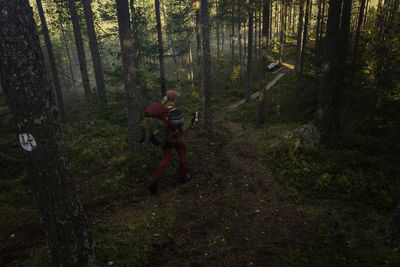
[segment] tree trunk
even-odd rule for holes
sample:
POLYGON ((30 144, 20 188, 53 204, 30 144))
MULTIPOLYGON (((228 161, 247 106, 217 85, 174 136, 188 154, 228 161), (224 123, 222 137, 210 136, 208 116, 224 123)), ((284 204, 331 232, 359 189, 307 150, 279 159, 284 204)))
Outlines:
POLYGON ((220 60, 220 22, 218 8, 218 3, 217 1, 215 2, 216 6, 216 26, 217 42, 217 55, 218 63, 220 60))
POLYGON ((222 40, 221 49, 221 53, 222 57, 224 57, 224 53, 225 39, 225 25, 226 24, 222 23, 222 28, 221 26, 222 30, 222 40))
POLYGON ((68 44, 66 39, 65 34, 63 27, 63 25, 61 21, 61 19, 59 19, 60 23, 60 28, 62 35, 63 41, 66 51, 66 52, 68 59, 69 67, 72 80, 72 84, 75 91, 77 90, 75 83, 75 80, 72 66, 71 57, 69 51, 69 49, 68 44))
POLYGON ((203 58, 204 62, 203 67, 204 79, 203 84, 204 88, 205 104, 205 112, 204 125, 207 132, 211 135, 212 129, 212 122, 211 99, 211 66, 210 43, 209 30, 210 28, 209 23, 209 19, 208 0, 201 0, 201 22, 202 32, 203 54, 203 58))
POLYGON ((285 20, 286 16, 285 12, 286 8, 286 3, 283 1, 281 4, 281 18, 280 40, 279 59, 279 64, 282 64, 283 60, 284 51, 285 27, 285 20))
POLYGON ((297 14, 296 13, 296 9, 297 11, 295 3, 293 3, 293 16, 292 20, 293 18, 292 27, 292 34, 295 34, 295 22, 297 14))
POLYGON ((320 31, 319 33, 320 35, 318 39, 319 43, 318 45, 319 49, 317 52, 318 53, 318 57, 320 57, 323 48, 322 47, 322 38, 325 31, 325 26, 326 8, 326 0, 321 0, 323 1, 322 10, 322 15, 321 20, 320 31))
POLYGON ((252 44, 253 36, 253 22, 254 4, 254 0, 250 0, 249 5, 249 17, 248 38, 248 49, 247 72, 246 93, 246 102, 250 102, 251 88, 252 66, 252 52, 253 48, 252 44))
POLYGON ((96 82, 99 99, 102 103, 107 103, 106 96, 103 70, 98 44, 94 26, 93 19, 92 8, 91 10, 90 0, 82 0, 84 11, 87 29, 89 40, 89 44, 91 52, 94 69, 95 78, 96 82))
POLYGON ((319 36, 321 21, 322 5, 322 1, 320 0, 318 0, 318 10, 317 17, 316 34, 316 40, 315 42, 317 52, 319 49, 319 36))
POLYGON ((158 40, 159 59, 160 65, 160 74, 161 92, 162 96, 165 96, 166 92, 165 70, 164 57, 163 41, 162 36, 162 31, 160 13, 160 5, 159 0, 155 0, 155 9, 157 26, 158 40))
POLYGON ((357 62, 358 50, 359 36, 360 38, 361 29, 363 21, 363 17, 364 13, 365 5, 366 0, 361 0, 361 5, 360 7, 358 20, 356 33, 355 34, 355 39, 354 52, 352 65, 354 66, 356 63, 357 62))
POLYGON ((338 54, 337 37, 338 39, 341 10, 341 1, 335 0, 330 0, 329 6, 326 37, 324 55, 322 66, 322 74, 318 102, 316 118, 316 125, 320 131, 322 139, 326 140, 328 134, 333 132, 336 125, 334 125, 336 118, 336 109, 334 101, 334 97, 336 85, 336 70, 337 68, 336 63, 338 54))
POLYGON ((84 89, 85 97, 88 109, 89 115, 90 120, 93 121, 95 117, 95 113, 93 101, 91 91, 89 79, 88 75, 86 61, 86 57, 83 42, 80 29, 79 20, 74 0, 68 0, 69 8, 73 26, 76 45, 78 55, 78 59, 81 73, 82 82, 84 89))
POLYGON ((302 38, 303 26, 304 7, 304 0, 300 0, 299 6, 300 4, 299 20, 298 24, 297 43, 296 56, 295 71, 298 72, 300 71, 301 59, 302 38))
POLYGON ((128 136, 131 154, 135 156, 142 154, 143 150, 142 144, 139 141, 141 137, 140 120, 140 113, 138 105, 138 95, 136 84, 136 78, 134 64, 134 55, 129 13, 128 0, 117 0, 116 3, 118 22, 121 52, 124 82, 126 94, 128 126, 128 136))
POLYGON ((203 69, 202 53, 201 52, 202 48, 201 41, 201 36, 200 7, 200 0, 196 0, 196 37, 197 45, 196 49, 197 61, 197 69, 198 79, 199 97, 199 101, 202 106, 204 102, 203 87, 202 80, 203 82, 203 77, 202 73, 203 69))
POLYGON ((262 27, 262 23, 261 12, 261 0, 259 0, 259 6, 258 4, 259 8, 258 10, 259 10, 258 14, 259 13, 258 36, 258 47, 259 51, 258 55, 258 59, 261 59, 262 48, 261 45, 262 27))
MULTIPOLYGON (((243 60, 242 55, 242 25, 239 19, 238 25, 238 35, 239 53, 240 71, 240 75, 242 80, 244 76, 243 60)), ((240 12, 239 14, 239 18, 240 18, 240 12)))
POLYGON ((231 7, 232 10, 231 15, 232 22, 231 29, 231 71, 233 74, 235 64, 234 60, 235 46, 235 40, 234 23, 235 20, 234 13, 235 0, 232 0, 231 7))
MULTIPOLYGON (((257 0, 253 0, 254 2, 253 6, 254 6, 253 10, 254 14, 253 13, 254 25, 254 38, 253 36, 254 44, 254 55, 257 55, 257 45, 258 27, 257 10, 257 0)), ((249 3, 250 5, 250 2, 249 3)))
POLYGON ((36 201, 42 226, 49 250, 52 266, 95 266, 95 252, 86 217, 76 192, 75 185, 71 175, 60 126, 59 113, 55 101, 52 87, 48 81, 44 59, 31 8, 26 0, 0 0, 0 71, 1 83, 16 130, 27 170, 32 192, 36 201))
POLYGON ((263 10, 262 33, 262 53, 260 65, 260 92, 258 106, 257 127, 261 126, 264 122, 264 115, 265 97, 266 77, 267 73, 268 55, 268 36, 269 36, 268 32, 270 27, 269 26, 270 0, 263 0, 263 10))
POLYGON ((47 51, 49 59, 52 76, 52 79, 54 88, 56 95, 58 107, 59 108, 61 121, 65 121, 66 117, 65 116, 65 111, 64 104, 61 87, 60 81, 58 75, 58 73, 54 56, 51 42, 47 25, 45 18, 41 0, 36 0, 37 5, 40 18, 44 37, 47 51))
POLYGON ((391 248, 396 248, 400 246, 400 203, 399 201, 396 208, 390 224, 389 230, 385 238, 385 244, 391 248))
MULTIPOLYGON (((312 0, 307 0, 306 5, 306 11, 304 28, 303 37, 303 44, 301 53, 300 68, 300 72, 302 75, 303 71, 304 62, 306 46, 308 35, 308 28, 310 13, 310 1, 312 5, 312 0)), ((336 1, 340 1, 342 0, 338 0, 336 1)))

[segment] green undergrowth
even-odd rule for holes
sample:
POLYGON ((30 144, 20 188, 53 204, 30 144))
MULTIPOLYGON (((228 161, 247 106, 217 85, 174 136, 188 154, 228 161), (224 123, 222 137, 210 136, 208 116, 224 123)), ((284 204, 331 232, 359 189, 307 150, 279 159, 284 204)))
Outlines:
MULTIPOLYGON (((238 140, 239 143, 254 142, 259 151, 255 151, 272 170, 276 178, 287 190, 281 197, 282 201, 293 201, 298 205, 298 210, 305 214, 311 223, 315 225, 318 236, 311 245, 311 251, 300 251, 293 249, 283 261, 288 266, 314 265, 319 266, 378 266, 382 265, 395 266, 400 265, 400 256, 397 249, 392 250, 384 246, 384 238, 389 226, 390 220, 398 200, 400 188, 400 145, 393 140, 380 136, 370 136, 357 133, 347 133, 345 140, 335 146, 320 146, 316 149, 307 151, 302 148, 299 131, 303 125, 313 119, 312 115, 315 110, 318 80, 309 75, 301 78, 293 74, 282 78, 266 95, 266 123, 259 130, 256 140, 238 140)), ((257 102, 253 101, 227 114, 230 119, 248 126, 255 126, 257 114, 257 102)), ((238 144, 238 154, 242 145, 238 144)))

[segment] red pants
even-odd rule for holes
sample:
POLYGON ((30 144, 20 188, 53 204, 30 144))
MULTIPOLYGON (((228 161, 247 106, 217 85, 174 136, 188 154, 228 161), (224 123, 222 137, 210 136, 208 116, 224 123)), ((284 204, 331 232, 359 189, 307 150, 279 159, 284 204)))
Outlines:
POLYGON ((156 181, 160 180, 163 175, 167 169, 170 163, 171 159, 171 153, 173 148, 177 151, 179 160, 179 177, 180 179, 184 179, 186 175, 186 163, 185 148, 184 143, 185 142, 182 141, 178 142, 171 142, 162 147, 163 158, 159 166, 156 171, 153 175, 153 180, 156 181))

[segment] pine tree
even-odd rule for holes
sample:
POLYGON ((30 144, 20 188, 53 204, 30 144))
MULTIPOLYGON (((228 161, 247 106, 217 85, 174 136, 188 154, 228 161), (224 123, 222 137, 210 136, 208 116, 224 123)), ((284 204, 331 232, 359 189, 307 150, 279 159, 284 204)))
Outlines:
POLYGON ((103 70, 96 34, 93 21, 93 16, 91 7, 90 0, 82 0, 86 23, 89 40, 89 45, 91 52, 97 89, 99 100, 104 103, 106 103, 106 94, 105 87, 103 70))
POLYGON ((88 223, 81 204, 78 198, 65 151, 59 118, 59 112, 54 97, 52 87, 48 81, 45 63, 31 8, 27 0, 0 0, 0 80, 22 149, 23 157, 25 162, 32 191, 37 204, 44 234, 49 249, 52 266, 95 266, 95 260, 94 247, 88 227, 88 223))
POLYGON ((138 104, 138 96, 134 63, 134 53, 130 23, 128 0, 117 0, 116 3, 119 31, 122 65, 127 105, 128 129, 128 136, 131 155, 138 155, 142 154, 143 150, 142 144, 139 141, 141 137, 140 120, 140 114, 138 104))
POLYGON ((211 99, 211 64, 210 45, 209 28, 210 30, 209 19, 208 0, 201 0, 201 19, 202 33, 203 55, 203 72, 204 76, 203 80, 203 84, 205 100, 205 115, 204 122, 205 128, 210 135, 212 131, 212 122, 211 99))
POLYGON ((265 90, 267 78, 267 74, 268 52, 269 21, 270 11, 270 0, 263 0, 263 10, 262 33, 262 53, 260 65, 260 92, 258 106, 257 127, 261 126, 264 122, 264 116, 265 94, 265 90))
POLYGON ((160 12, 160 4, 159 0, 155 0, 155 9, 157 25, 158 41, 159 56, 160 68, 160 74, 161 92, 162 96, 165 96, 166 92, 165 72, 164 55, 163 41, 162 34, 162 30, 160 12))
POLYGON ((73 26, 76 45, 77 50, 82 82, 84 89, 85 97, 88 109, 89 117, 92 120, 94 120, 95 114, 94 105, 92 97, 89 79, 88 75, 86 62, 86 58, 80 27, 79 19, 76 8, 74 0, 68 0, 69 8, 70 13, 73 26))
POLYGON ((251 85, 252 69, 252 55, 253 47, 252 43, 253 37, 253 24, 254 4, 254 0, 250 0, 249 5, 248 14, 249 18, 248 29, 248 50, 247 71, 246 92, 246 102, 249 102, 251 93, 250 90, 251 85))
POLYGON ((52 72, 52 78, 54 89, 56 94, 58 107, 60 112, 60 116, 62 121, 65 121, 66 118, 64 104, 61 87, 60 81, 58 75, 58 71, 57 69, 55 60, 52 46, 46 21, 43 9, 41 0, 36 0, 37 5, 40 18, 41 22, 42 29, 45 41, 46 48, 50 64, 51 74, 52 72))

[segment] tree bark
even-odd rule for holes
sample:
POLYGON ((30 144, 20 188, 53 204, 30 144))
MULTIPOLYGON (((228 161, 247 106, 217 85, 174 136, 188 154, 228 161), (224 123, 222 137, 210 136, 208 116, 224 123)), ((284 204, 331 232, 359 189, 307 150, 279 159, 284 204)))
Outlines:
POLYGON ((366 0, 361 0, 361 5, 360 7, 358 20, 356 33, 355 34, 355 40, 353 60, 352 64, 354 68, 355 63, 356 65, 358 54, 358 47, 359 39, 361 31, 362 24, 363 22, 363 18, 365 6, 366 0))
POLYGON ((36 201, 42 226, 49 250, 52 266, 95 266, 95 251, 85 214, 78 198, 65 151, 59 118, 59 112, 55 102, 52 87, 48 81, 44 59, 31 8, 27 0, 0 0, 0 82, 7 100, 9 110, 17 132, 28 174, 28 178, 36 201))
POLYGON ((52 79, 54 88, 56 95, 58 107, 59 108, 61 121, 63 121, 64 122, 66 118, 63 98, 62 93, 62 91, 55 60, 52 46, 47 25, 45 18, 41 0, 36 0, 37 5, 40 18, 47 51, 49 59, 52 76, 52 79))
POLYGON ((217 43, 217 55, 218 63, 220 60, 220 22, 218 8, 218 1, 216 1, 216 27, 217 43))
POLYGON ((95 114, 94 106, 91 91, 89 79, 88 75, 86 61, 86 57, 82 37, 80 29, 79 20, 74 0, 68 0, 69 8, 70 13, 73 26, 76 45, 78 55, 78 59, 80 67, 82 82, 84 89, 85 97, 88 109, 90 121, 94 121, 95 114))
POLYGON ((160 14, 160 4, 159 0, 155 0, 155 9, 157 26, 158 40, 159 59, 160 65, 160 75, 161 91, 161 95, 165 97, 166 91, 165 70, 164 57, 164 52, 162 34, 162 30, 160 14))
POLYGON ((104 78, 103 69, 99 50, 98 43, 94 26, 92 10, 90 4, 90 0, 82 0, 87 29, 89 40, 89 47, 90 47, 93 64, 96 83, 99 100, 103 103, 107 102, 106 98, 106 94, 104 78))
MULTIPOLYGON (((303 71, 304 61, 305 55, 306 45, 308 37, 308 28, 310 13, 310 1, 312 4, 312 0, 307 0, 306 5, 306 11, 304 28, 303 37, 303 45, 301 53, 300 68, 300 72, 302 75, 303 71)), ((340 1, 342 0, 338 0, 336 1, 340 1)))
MULTIPOLYGON (((257 10, 257 0, 253 0, 254 2, 253 6, 253 10, 254 14, 253 13, 254 25, 254 38, 253 36, 254 44, 254 55, 257 55, 257 45, 258 27, 257 10)), ((250 2, 249 3, 250 5, 250 2)))
POLYGON ((231 0, 231 18, 232 22, 231 27, 231 71, 233 74, 235 64, 234 60, 235 48, 235 38, 234 23, 235 19, 234 14, 235 0, 231 0))
POLYGON ((317 52, 319 49, 319 35, 321 23, 322 4, 322 0, 318 0, 318 10, 317 17, 316 34, 316 40, 315 42, 317 52))
POLYGON ((138 93, 136 83, 136 79, 134 63, 134 55, 129 13, 128 0, 116 0, 116 3, 118 22, 122 63, 127 105, 128 131, 128 135, 130 150, 131 154, 135 156, 143 154, 143 149, 142 145, 139 141, 141 137, 140 118, 140 113, 138 105, 139 102, 138 97, 138 93))
POLYGON ((251 88, 252 68, 252 52, 253 48, 252 44, 253 36, 253 22, 254 4, 254 0, 250 0, 249 3, 249 17, 248 38, 248 49, 247 72, 246 93, 246 102, 250 102, 251 88))
POLYGON ((201 0, 201 21, 202 33, 203 55, 203 70, 204 78, 203 82, 205 101, 205 112, 204 125, 207 132, 211 135, 212 129, 212 121, 211 98, 211 66, 210 43, 209 30, 210 28, 209 23, 209 19, 208 0, 201 0))
POLYGON ((304 0, 300 0, 299 6, 300 4, 299 19, 298 26, 297 41, 296 58, 295 67, 295 71, 298 72, 300 71, 301 59, 302 40, 303 26, 304 7, 304 0))
POLYGON ((395 211, 390 224, 389 230, 385 238, 385 244, 391 248, 395 248, 400 246, 400 202, 399 202, 396 207, 395 211))
POLYGON ((197 67, 198 81, 199 97, 199 101, 202 106, 204 102, 203 81, 203 73, 202 75, 203 68, 202 51, 201 53, 202 48, 201 41, 201 29, 200 4, 200 0, 196 0, 196 9, 195 13, 196 17, 196 37, 197 45, 196 49, 197 61, 197 67))
MULTIPOLYGON (((242 25, 240 20, 239 19, 238 25, 238 35, 239 53, 240 71, 240 76, 242 80, 244 76, 243 58, 242 57, 242 25)), ((239 18, 240 18, 240 12, 239 14, 239 18)))
POLYGON ((322 74, 318 102, 316 118, 316 125, 320 131, 322 140, 326 140, 328 135, 333 131, 335 127, 336 108, 334 103, 336 83, 336 76, 338 52, 337 39, 339 34, 339 30, 341 10, 341 1, 335 0, 330 0, 329 6, 326 37, 324 55, 322 66, 322 74))
POLYGON ((285 27, 286 9, 286 5, 285 1, 282 1, 281 6, 281 18, 280 40, 279 59, 279 64, 282 64, 283 60, 284 53, 284 49, 285 31, 285 27))
POLYGON ((262 33, 262 53, 260 65, 260 93, 258 103, 257 127, 261 126, 264 122, 264 117, 265 95, 265 91, 267 74, 268 54, 268 38, 269 34, 268 32, 270 27, 269 26, 270 0, 263 0, 263 10, 262 33))
POLYGON ((66 52, 68 59, 69 67, 72 80, 72 84, 75 91, 77 90, 75 83, 75 80, 72 66, 71 57, 69 51, 69 49, 68 44, 66 39, 65 34, 63 27, 63 25, 60 18, 60 28, 62 35, 64 46, 65 46, 66 52))

